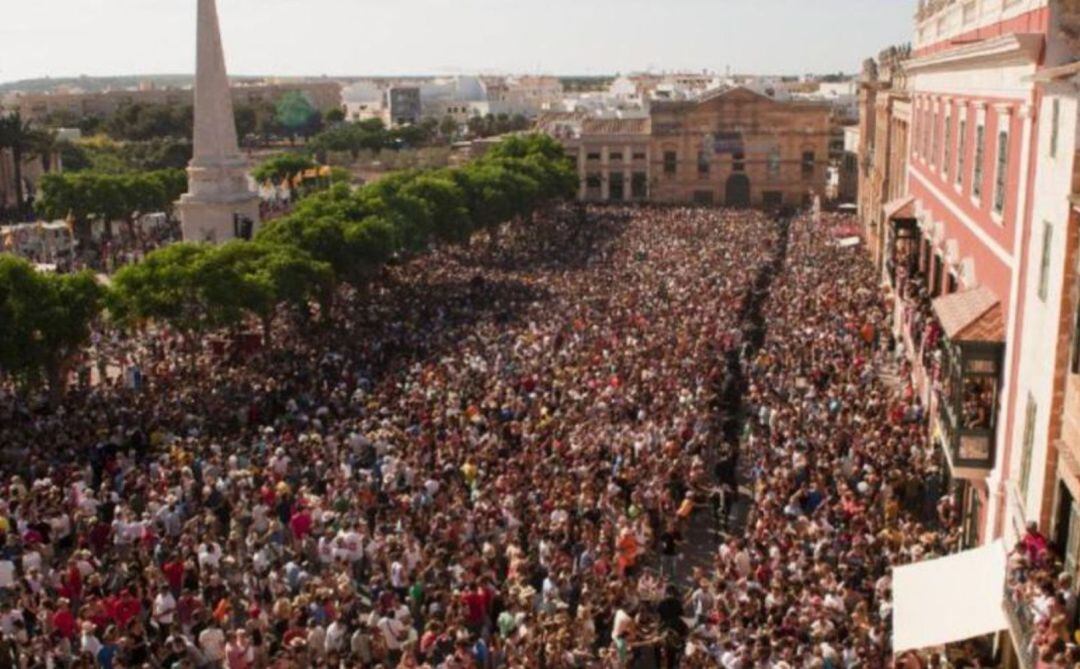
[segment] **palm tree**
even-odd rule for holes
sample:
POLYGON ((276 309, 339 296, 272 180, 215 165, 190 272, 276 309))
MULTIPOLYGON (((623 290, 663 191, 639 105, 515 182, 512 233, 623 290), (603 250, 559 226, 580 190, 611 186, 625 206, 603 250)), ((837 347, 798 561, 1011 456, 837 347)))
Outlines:
POLYGON ((23 121, 17 110, 7 116, 0 115, 0 149, 7 149, 11 151, 13 163, 16 201, 16 210, 20 216, 25 213, 25 204, 23 192, 22 165, 25 160, 37 156, 51 157, 51 153, 55 144, 55 135, 50 132, 34 128, 29 121, 23 121))

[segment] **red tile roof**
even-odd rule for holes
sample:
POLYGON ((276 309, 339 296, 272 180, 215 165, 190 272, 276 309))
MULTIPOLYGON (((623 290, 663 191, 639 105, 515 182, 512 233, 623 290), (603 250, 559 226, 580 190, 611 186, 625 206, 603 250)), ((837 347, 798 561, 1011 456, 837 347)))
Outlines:
POLYGON ((974 289, 955 293, 933 300, 933 308, 948 338, 953 341, 1003 342, 1005 338, 1004 320, 1000 301, 993 291, 984 286, 974 289))
POLYGON ((598 135, 648 135, 651 127, 651 118, 646 117, 642 118, 592 118, 584 120, 582 124, 582 134, 598 135))
POLYGON ((914 203, 914 196, 905 196, 886 203, 883 208, 886 220, 915 218, 914 203))

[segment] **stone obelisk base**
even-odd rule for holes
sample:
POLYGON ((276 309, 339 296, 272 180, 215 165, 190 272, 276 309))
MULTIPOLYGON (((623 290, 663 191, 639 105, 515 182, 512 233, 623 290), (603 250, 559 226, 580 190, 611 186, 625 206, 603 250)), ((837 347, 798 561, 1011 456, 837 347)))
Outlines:
POLYGON ((259 225, 259 198, 254 196, 224 202, 202 201, 191 199, 188 194, 181 198, 177 206, 181 222, 182 237, 186 241, 219 243, 236 238, 235 215, 249 219, 253 225, 252 233, 257 232, 259 225))

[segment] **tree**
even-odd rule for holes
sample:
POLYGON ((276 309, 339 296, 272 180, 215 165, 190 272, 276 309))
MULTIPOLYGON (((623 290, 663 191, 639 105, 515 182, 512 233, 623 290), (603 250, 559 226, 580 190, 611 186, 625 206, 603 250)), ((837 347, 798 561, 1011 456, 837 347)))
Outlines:
POLYGON ((16 211, 21 215, 25 213, 26 203, 23 192, 24 186, 22 166, 26 160, 48 152, 48 146, 54 142, 54 134, 34 127, 29 121, 23 121, 19 112, 16 111, 8 115, 0 115, 0 149, 10 149, 12 157, 16 199, 15 204, 16 211))
POLYGON ((262 227, 256 237, 256 242, 299 250, 316 260, 328 264, 337 280, 348 280, 355 263, 351 250, 346 242, 346 222, 342 217, 329 214, 317 217, 294 214, 271 221, 262 227))
POLYGON ((435 237, 441 241, 455 243, 467 240, 471 230, 471 224, 463 190, 448 174, 430 173, 420 175, 403 186, 401 190, 404 195, 409 196, 426 203, 435 237))
POLYGON ((439 134, 445 138, 452 139, 458 131, 459 127, 458 121, 453 116, 448 115, 443 117, 439 125, 439 134))
POLYGON ((104 302, 105 290, 97 281, 92 272, 86 271, 76 274, 57 275, 53 274, 42 275, 45 285, 36 307, 39 338, 35 340, 38 347, 38 356, 48 382, 53 406, 58 405, 66 385, 67 372, 72 359, 85 348, 90 339, 92 323, 100 313, 104 302))
POLYGON ((29 385, 44 377, 48 382, 52 401, 56 403, 64 389, 67 368, 72 358, 86 346, 90 337, 90 325, 102 310, 104 289, 89 272, 67 275, 46 274, 35 271, 29 263, 9 255, 0 255, 0 369, 29 385))
POLYGON ((354 123, 342 123, 325 130, 312 138, 309 143, 311 149, 324 158, 330 152, 349 153, 353 160, 357 159, 361 151, 368 150, 376 153, 392 145, 392 138, 379 119, 370 119, 354 123))
POLYGON ((268 181, 277 184, 286 179, 318 166, 309 156, 293 153, 280 153, 268 159, 252 170, 252 176, 258 182, 262 183, 268 181))
POLYGON ((85 238, 89 235, 88 224, 92 218, 106 223, 107 231, 112 221, 123 221, 133 227, 135 215, 161 211, 171 215, 174 203, 186 189, 186 176, 182 170, 161 170, 134 174, 110 174, 94 172, 82 172, 44 175, 41 182, 42 197, 37 206, 39 214, 49 219, 74 219, 76 235, 85 238))
POLYGON ((238 138, 241 143, 245 143, 246 138, 254 134, 258 126, 258 113, 253 105, 239 104, 234 108, 234 115, 238 138))
POLYGON ((340 108, 335 108, 325 112, 324 121, 328 124, 333 125, 341 123, 345 121, 345 112, 340 108))
POLYGON ((178 105, 133 103, 123 105, 105 121, 104 126, 109 135, 118 140, 144 141, 164 138, 191 139, 193 132, 193 109, 191 105, 176 106, 178 105))
POLYGON ((276 122, 291 138, 300 135, 307 136, 317 131, 316 126, 321 126, 321 115, 313 106, 306 96, 301 91, 291 91, 281 96, 276 105, 276 122))
POLYGON ((93 163, 88 151, 78 144, 68 141, 59 143, 58 148, 63 167, 66 172, 76 172, 86 170, 91 168, 93 163))
POLYGON ((203 301, 198 274, 201 259, 212 249, 207 245, 184 242, 166 246, 147 255, 141 262, 123 267, 114 275, 109 296, 109 313, 117 323, 131 327, 151 321, 167 324, 191 339, 192 335, 202 331, 206 324, 206 306, 203 301))

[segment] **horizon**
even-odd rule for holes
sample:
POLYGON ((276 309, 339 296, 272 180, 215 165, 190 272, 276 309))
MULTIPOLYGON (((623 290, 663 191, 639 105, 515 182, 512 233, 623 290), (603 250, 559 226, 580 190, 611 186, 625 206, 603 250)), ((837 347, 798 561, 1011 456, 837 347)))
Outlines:
MULTIPOLYGON (((228 75, 230 80, 266 80, 273 79, 315 81, 322 79, 330 80, 369 79, 433 79, 460 76, 547 76, 563 79, 581 78, 586 79, 616 78, 620 76, 686 74, 710 74, 722 77, 777 77, 784 78, 841 76, 851 78, 858 77, 858 71, 816 72, 736 72, 726 73, 709 70, 704 72, 700 69, 659 70, 637 70, 621 72, 596 73, 552 72, 480 71, 445 73, 420 72, 393 74, 366 73, 360 74, 344 73, 311 75, 301 74, 284 75, 271 73, 260 74, 232 73, 228 75)), ((124 73, 93 75, 42 76, 13 80, 0 80, 0 87, 11 87, 26 82, 131 79, 151 80, 158 78, 194 78, 194 73, 172 72, 155 72, 151 73, 124 73)))

